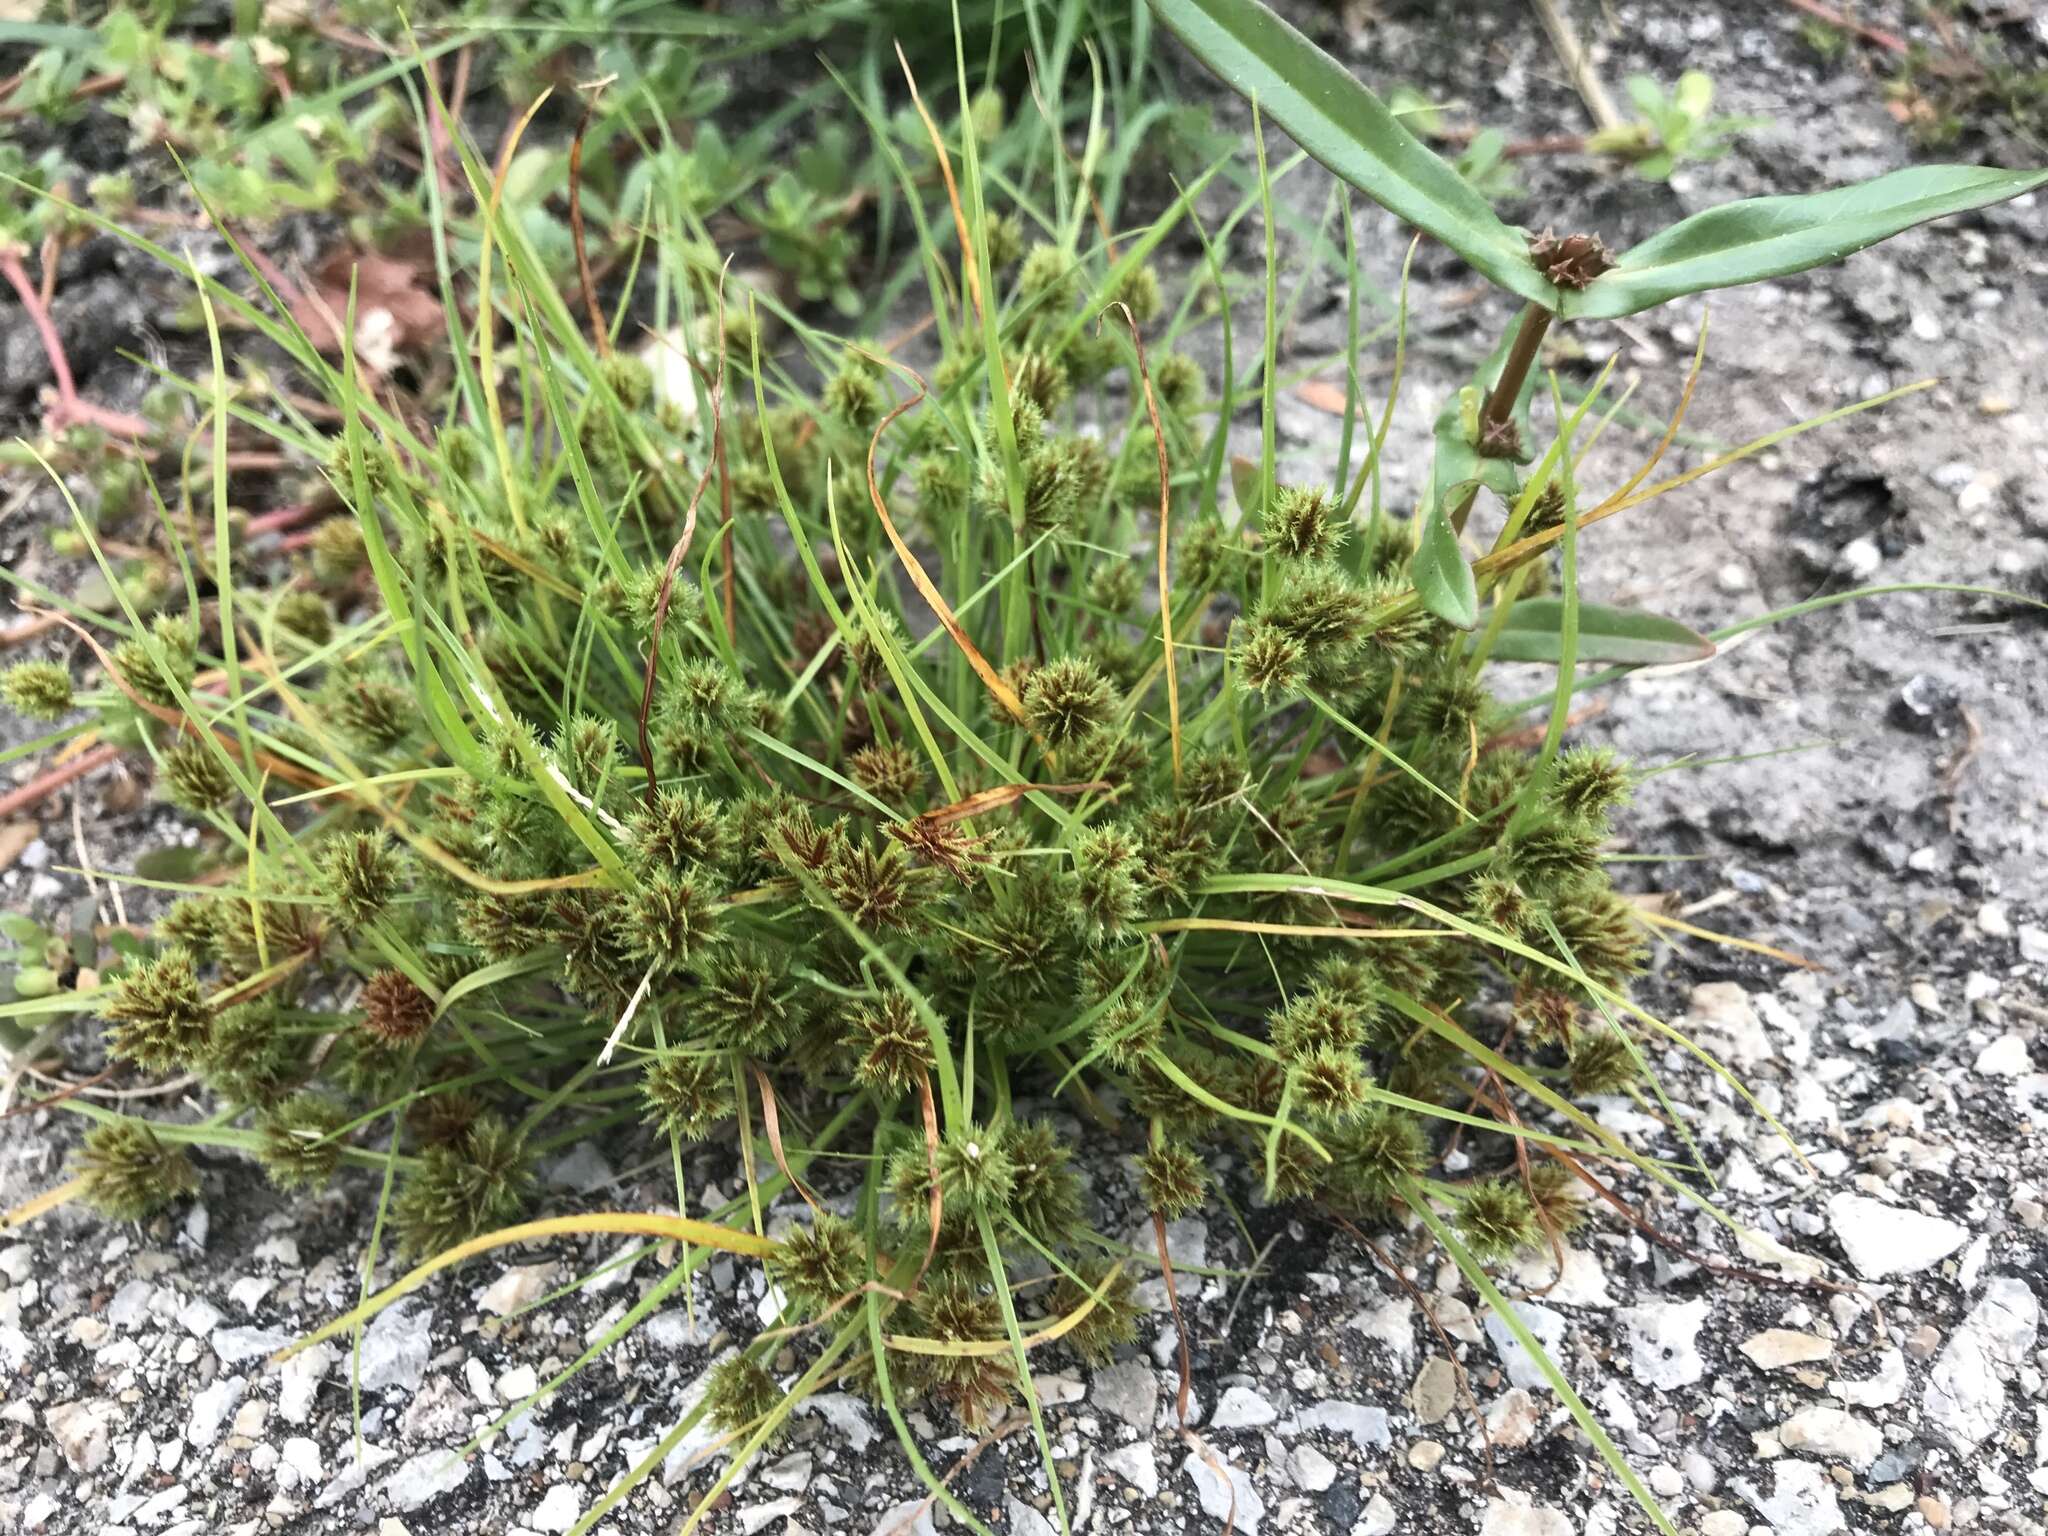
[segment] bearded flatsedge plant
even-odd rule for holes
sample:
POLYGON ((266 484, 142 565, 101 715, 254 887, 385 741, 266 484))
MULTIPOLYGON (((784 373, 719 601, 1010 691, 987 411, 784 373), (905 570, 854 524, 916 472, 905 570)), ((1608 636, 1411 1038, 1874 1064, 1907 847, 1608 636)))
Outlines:
MULTIPOLYGON (((214 547, 188 550, 184 602, 110 621, 33 588, 102 662, 98 686, 22 671, 3 694, 33 714, 81 704, 94 731, 137 744, 202 834, 195 867, 148 879, 174 897, 148 941, 108 957, 99 989, 49 991, 3 1009, 17 1024, 98 1018, 115 1061, 136 1075, 196 1074, 215 1106, 196 1124, 63 1102, 95 1123, 65 1193, 131 1220, 186 1194, 195 1152, 246 1152, 289 1191, 365 1168, 383 1178, 377 1224, 418 1267, 316 1334, 341 1335, 454 1264, 509 1244, 604 1232, 678 1245, 649 1293, 499 1426, 569 1379, 726 1252, 766 1264, 782 1316, 707 1373, 696 1405, 581 1518, 586 1532, 700 1428, 725 1462, 694 1487, 688 1529, 815 1390, 870 1393, 933 1495, 971 1530, 987 1529, 922 1455, 904 1407, 921 1400, 975 1435, 1027 1414, 1062 1526, 1067 1504, 1030 1378, 1050 1357, 1102 1362, 1135 1338, 1138 1277, 1169 1266, 1163 1223, 1222 1198, 1216 1155, 1231 1151, 1265 1199, 1312 1202, 1356 1232, 1406 1223, 1430 1235, 1519 1334, 1488 1267, 1557 1242, 1616 1179, 1696 1200, 1683 1174, 1600 1125, 1588 1098, 1660 1095, 1643 1047, 1684 1038, 1629 997, 1653 930, 1612 883, 1602 847, 1636 776, 1609 752, 1565 740, 1580 667, 1705 657, 1713 641, 1671 621, 1580 600, 1581 531, 1763 445, 1656 480, 1669 432, 1630 482, 1581 493, 1584 448, 1616 408, 1604 386, 1535 411, 1537 342, 1557 318, 1623 314, 1682 292, 1810 265, 1914 221, 1839 197, 1705 215, 1614 261, 1588 232, 1530 240, 1504 227, 1341 71, 1254 7, 1220 1, 1158 9, 1316 155, 1531 305, 1437 422, 1432 492, 1404 518, 1379 493, 1403 352, 1375 427, 1319 481, 1282 482, 1273 450, 1277 320, 1293 303, 1273 262, 1242 284, 1217 255, 1300 161, 1260 168, 1223 229, 1192 222, 1213 166, 1154 220, 1119 235, 1098 151, 994 177, 979 162, 968 64, 915 90, 944 197, 888 151, 917 224, 930 315, 913 349, 826 334, 735 280, 683 211, 649 192, 650 299, 681 324, 699 387, 674 396, 551 285, 487 165, 462 152, 491 236, 457 398, 434 426, 394 412, 269 302, 194 273, 206 304, 284 349, 341 423, 244 414, 325 472, 337 510, 281 586, 249 585, 228 547, 225 476, 213 477, 214 547), (535 1161, 580 1139, 630 1135, 664 1148, 674 1207, 535 1218, 535 1161), (1100 1233, 1055 1102, 1134 1155, 1157 1245, 1100 1233), (1196 347, 1199 302, 1151 264, 1163 241, 1190 224, 1224 297, 1262 301, 1268 332, 1249 344, 1224 307, 1220 371, 1196 347), (686 1183, 684 1147, 733 1137, 745 1189, 711 1210, 686 1183), (1503 706, 1486 682, 1490 659, 1554 663, 1549 696, 1503 706), (1261 460, 1231 468, 1223 432, 1254 397, 1265 421, 1261 460), (1506 508, 1501 534, 1476 561, 1464 543, 1480 495, 1506 508), (1514 1027, 1478 1040, 1470 1008, 1504 997, 1514 1027)), ((1916 218, 2019 192, 2029 179, 1949 171, 1915 181, 1916 218)), ((1670 1525, 1553 1361, 1522 1336, 1597 1449, 1661 1529, 1670 1525)), ((1359 413, 1358 288, 1344 370, 1359 413)), ((193 395, 228 420, 222 371, 193 395)))

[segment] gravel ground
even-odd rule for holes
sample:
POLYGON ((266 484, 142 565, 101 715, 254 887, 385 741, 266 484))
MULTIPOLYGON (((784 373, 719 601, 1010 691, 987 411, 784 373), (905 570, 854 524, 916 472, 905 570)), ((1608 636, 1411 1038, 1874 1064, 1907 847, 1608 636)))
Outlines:
MULTIPOLYGON (((1832 609, 1729 647, 1708 665, 1635 675, 1580 729, 1652 765, 1823 742, 1805 753, 1650 778, 1627 825, 1642 881, 1692 921, 1797 950, 1816 970, 1699 942, 1664 950, 1642 997, 1723 1057, 1798 1137, 1803 1161, 1694 1059, 1674 1047, 1656 1065, 1716 1178, 1715 1204, 1759 1236, 1746 1250, 1694 1208, 1647 1202, 1658 1240, 1618 1216, 1590 1223, 1567 1253, 1513 1270, 1517 1306, 1682 1529, 1707 1535, 2043 1530, 2048 1430, 2038 1313, 2048 1277, 2048 1159, 2036 1127, 2048 1114, 2048 897, 2039 872, 2048 799, 2040 620, 2016 604, 1919 593, 1832 609)), ((280 1371, 268 1352, 349 1305, 377 1190, 359 1180, 288 1210, 247 1165, 208 1160, 202 1201, 149 1229, 117 1229, 62 1210, 0 1245, 0 1528, 47 1532, 564 1532, 683 1412, 708 1365, 761 1324, 759 1269, 723 1262, 545 1405, 464 1463, 449 1454, 597 1337, 664 1272, 659 1251, 611 1269, 615 1243, 568 1244, 471 1265, 382 1317, 362 1341, 360 1453, 352 1432, 347 1350, 317 1350, 280 1371)), ((1428 1309, 1313 1213, 1262 1210, 1241 1167, 1225 1171, 1246 1220, 1186 1221, 1173 1234, 1194 1341, 1195 1418, 1214 1463, 1176 1430, 1172 1328, 1157 1281, 1137 1351, 1093 1374, 1055 1363, 1038 1385, 1076 1530, 1167 1532, 1239 1531, 1570 1536, 1647 1528, 1501 1323, 1415 1233, 1382 1237, 1428 1309)), ((2040 197, 1904 237, 1837 270, 1715 297, 1707 371, 1687 427, 1730 443, 1926 375, 1942 382, 1871 417, 1788 443, 1587 538, 1588 590, 1605 601, 1649 603, 1703 627, 1866 582, 1966 581, 2048 593, 2048 200, 2040 197)), ((1659 184, 1595 176, 1579 162, 1529 161, 1511 219, 1597 228, 1621 245, 1698 205, 1877 173, 1912 157, 1871 79, 1802 45, 1791 6, 1615 5, 1597 57, 1607 78, 1708 69, 1728 111, 1770 116, 1731 156, 1659 184)), ((851 1396, 817 1398, 705 1523, 714 1532, 932 1531, 886 1420, 851 1396)), ((1536 26, 1517 6, 1461 13, 1456 48, 1414 6, 1360 19, 1348 53, 1370 80, 1407 79, 1520 137, 1583 121, 1536 26)), ((1509 318, 1439 252, 1419 257, 1406 425, 1418 434, 1476 345, 1509 318)), ((913 1413, 927 1459, 1000 1531, 1055 1530, 1050 1493, 1028 1433, 984 1447, 913 1413)), ((1647 417, 1672 407, 1704 307, 1695 303, 1572 335, 1592 361, 1619 349, 1647 417)), ((634 1147, 578 1148, 550 1170, 551 1206, 659 1206, 667 1169, 634 1147)), ((0 876, 0 904, 44 913, 79 895, 68 801, 0 876)), ((0 1126, 0 1205, 54 1184, 76 1126, 30 1114, 0 1126)), ((714 1476, 685 1444, 600 1530, 668 1531, 714 1476)), ((163 836, 121 778, 88 780, 76 835, 106 858, 163 836)), ((1148 1243, 1124 1150, 1077 1123, 1101 1228, 1148 1243)), ((1302 362, 1334 350, 1344 324, 1337 294, 1307 302, 1287 345, 1302 362)), ((1289 397, 1280 423, 1289 459, 1325 464, 1335 422, 1289 397)), ((1617 426, 1584 476, 1596 485, 1625 478, 1653 438, 1617 426)), ((1359 232, 1371 275, 1391 285, 1404 241, 1371 212, 1359 232)), ((1684 1149, 1627 1101, 1606 1102, 1602 1120, 1661 1154, 1684 1149)), ((689 1171, 706 1204, 739 1187, 730 1154, 708 1149, 689 1171)), ((0 557, 35 559, 20 520, 0 527, 0 557)), ((1955 153, 2021 164, 2025 152, 1992 137, 1955 153)), ((1389 469, 1395 506, 1426 469, 1419 456, 1389 469)), ((1326 193, 1297 174, 1293 194, 1313 220, 1326 193)), ((1864 6, 1868 19, 1903 27, 1903 6, 1864 6)))

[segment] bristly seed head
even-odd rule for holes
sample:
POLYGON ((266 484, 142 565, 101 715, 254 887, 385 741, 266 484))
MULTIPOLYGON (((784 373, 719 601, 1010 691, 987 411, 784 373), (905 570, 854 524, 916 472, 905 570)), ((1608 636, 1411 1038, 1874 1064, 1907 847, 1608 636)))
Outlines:
POLYGON ((423 1038, 433 1024, 435 1003, 412 979, 396 969, 385 969, 374 974, 365 982, 360 999, 364 1011, 363 1026, 376 1039, 388 1045, 408 1046, 423 1038))
POLYGON ((188 1068, 206 1049, 212 1016, 200 986, 193 955, 174 945, 120 977, 101 1015, 114 1026, 110 1042, 111 1050, 152 1072, 168 1073, 188 1068))
POLYGON ((338 1133, 352 1118, 344 1105, 315 1093, 299 1093, 259 1119, 257 1157, 270 1181, 282 1190, 313 1189, 326 1185, 342 1156, 343 1145, 338 1133))
POLYGON ((1537 1242, 1540 1235, 1533 1202, 1517 1178, 1504 1177, 1479 1181, 1467 1187, 1455 1216, 1464 1240, 1474 1256, 1484 1262, 1500 1261, 1537 1242))
POLYGON ((623 936, 625 952, 644 968, 651 968, 659 975, 671 975, 686 968, 707 947, 720 941, 720 903, 707 882, 698 872, 659 871, 645 876, 626 897, 623 914, 623 936))
POLYGON ((225 809, 236 797, 236 788, 226 766, 213 746, 195 737, 182 736, 162 754, 160 786, 164 798, 180 809, 194 815, 203 815, 225 809))
POLYGON ((1615 265, 1615 259, 1596 234, 1576 233, 1560 237, 1547 228, 1543 234, 1530 240, 1529 251, 1533 263, 1548 280, 1561 287, 1582 290, 1615 265))
POLYGON ((707 1378, 704 1398, 710 1418, 720 1430, 733 1435, 756 1429, 783 1401, 784 1393, 766 1369, 753 1359, 743 1354, 735 1354, 713 1367, 707 1378))
POLYGON ((842 1014, 842 1040, 848 1049, 859 1054, 854 1069, 856 1079, 885 1098, 897 1098, 925 1079, 935 1063, 930 1034, 917 1015, 910 997, 892 988, 875 1001, 855 1003, 842 1014))
POLYGON ((728 858, 731 846, 727 831, 725 806, 702 791, 688 787, 658 789, 652 806, 640 805, 628 822, 635 849, 645 864, 680 871, 699 865, 720 865, 728 858))
POLYGON ((735 1105, 731 1067, 723 1055, 669 1051, 653 1059, 643 1077, 643 1092, 656 1123, 662 1131, 688 1141, 702 1141, 733 1116, 735 1105))
POLYGON ((1627 1039, 1611 1027, 1581 1029, 1573 1035, 1567 1061, 1568 1082, 1575 1098, 1590 1098, 1620 1093, 1639 1077, 1638 1060, 1627 1039))
POLYGON ((867 1246, 859 1230, 850 1222, 829 1212, 818 1212, 809 1225, 798 1223, 785 1234, 779 1254, 769 1263, 772 1271, 800 1316, 814 1318, 863 1286, 868 1273, 867 1246))
POLYGON ((533 1178, 522 1139, 497 1116, 481 1116, 458 1141, 426 1147, 392 1203, 403 1252, 414 1257, 439 1253, 486 1231, 510 1224, 521 1213, 533 1178))
POLYGON ((161 706, 177 707, 179 691, 188 693, 196 671, 197 635, 188 619, 161 614, 152 622, 149 640, 134 635, 120 642, 112 654, 114 669, 131 690, 147 702, 161 706))
POLYGON ((1025 683, 1023 701, 1027 720, 1055 749, 1074 743, 1106 724, 1113 714, 1115 699, 1113 687, 1093 662, 1083 658, 1063 657, 1033 671, 1025 683))
POLYGON ((1233 659, 1237 676, 1243 686, 1264 695, 1287 695, 1296 691, 1304 681, 1306 649, 1302 642, 1270 621, 1254 619, 1239 627, 1233 659))
POLYGON ((905 808, 916 806, 923 794, 925 778, 923 764, 915 752, 899 744, 874 744, 856 751, 848 762, 849 776, 862 788, 894 807, 905 808))
POLYGON ((1266 543, 1278 555, 1293 560, 1319 560, 1330 556, 1342 541, 1344 532, 1326 486, 1281 486, 1263 509, 1262 530, 1266 543))
POLYGON ((182 1146, 161 1141, 145 1121, 126 1118, 94 1126, 87 1134, 74 1164, 84 1182, 80 1197, 93 1208, 116 1221, 140 1221, 182 1197, 198 1192, 198 1176, 182 1146))
POLYGON ((344 927, 357 928, 377 919, 399 892, 405 877, 404 858, 381 833, 352 832, 333 837, 321 848, 318 863, 323 885, 344 927))
POLYGON ((1209 1175, 1205 1165, 1192 1149, 1174 1142, 1164 1142, 1139 1156, 1140 1189, 1147 1208, 1171 1222, 1202 1206, 1207 1197, 1209 1175))
POLYGON ((73 693, 70 673, 61 665, 52 661, 32 660, 17 663, 0 674, 0 698, 16 713, 32 720, 55 721, 73 708, 73 693))

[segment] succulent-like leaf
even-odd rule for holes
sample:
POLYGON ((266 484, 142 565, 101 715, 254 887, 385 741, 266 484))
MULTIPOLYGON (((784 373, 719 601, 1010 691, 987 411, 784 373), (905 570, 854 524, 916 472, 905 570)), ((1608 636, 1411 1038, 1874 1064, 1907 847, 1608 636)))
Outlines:
POLYGON ((1281 125, 1310 156, 1408 223, 1442 241, 1495 283, 1554 310, 1559 292, 1530 264, 1524 236, 1501 220, 1480 193, 1451 164, 1418 139, 1384 103, 1325 52, 1258 0, 1152 0, 1155 11, 1184 44, 1231 88, 1256 101, 1260 111, 1281 125))
POLYGON ((1475 627, 1478 612, 1476 583, 1456 532, 1451 526, 1444 506, 1447 499, 1458 493, 1455 485, 1431 500, 1409 571, 1420 602, 1428 612, 1463 630, 1475 627))
POLYGON ((1562 313, 1571 318, 1620 318, 1685 295, 1790 274, 1833 262, 1924 222, 2007 200, 2048 182, 2048 171, 2021 172, 1969 166, 1913 166, 1865 182, 1808 195, 1759 197, 1711 208, 1683 220, 1623 254, 1615 266, 1581 292, 1566 295, 1562 313))
MULTIPOLYGON (((1476 416, 1496 383, 1514 342, 1512 332, 1474 374, 1471 386, 1446 400, 1435 421, 1435 451, 1429 493, 1420 512, 1424 524, 1410 572, 1425 610, 1460 628, 1471 629, 1477 621, 1477 588, 1451 519, 1451 510, 1482 485, 1511 500, 1522 488, 1516 462, 1510 457, 1482 455, 1475 440, 1476 416)), ((1522 386, 1509 417, 1519 439, 1526 440, 1535 375, 1533 368, 1522 386)))
MULTIPOLYGON (((1647 612, 1580 602, 1578 606, 1577 659, 1633 665, 1649 665, 1698 660, 1715 654, 1714 642, 1677 621, 1647 612)), ((1515 602, 1495 640, 1492 652, 1494 659, 1554 663, 1561 658, 1563 603, 1557 598, 1524 598, 1515 602)))

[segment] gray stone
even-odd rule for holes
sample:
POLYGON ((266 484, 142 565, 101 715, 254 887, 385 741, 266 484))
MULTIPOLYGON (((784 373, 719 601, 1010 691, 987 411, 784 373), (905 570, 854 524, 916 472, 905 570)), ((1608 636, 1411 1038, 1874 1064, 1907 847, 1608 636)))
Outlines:
POLYGON ((1875 1374, 1859 1381, 1836 1377, 1829 1385, 1830 1392, 1845 1403, 1866 1408, 1891 1406, 1903 1398, 1910 1383, 1903 1354, 1899 1349, 1886 1347, 1878 1353, 1875 1374))
POLYGON ((1852 1265, 1866 1279, 1880 1279, 1925 1270, 1959 1250, 1969 1239, 1969 1231, 1956 1223, 1893 1206, 1867 1196, 1842 1192, 1828 1201, 1828 1220, 1852 1265))
POLYGON ((360 1381, 365 1392, 394 1388, 407 1392, 418 1389, 431 1354, 431 1307, 424 1303, 400 1303, 387 1308, 365 1329, 361 1346, 360 1381))
POLYGON ((2029 1286, 2016 1278, 2001 1276, 1988 1281, 1983 1298, 1951 1338, 1932 1368, 1923 1402, 1927 1416, 1959 1451, 1970 1452, 1996 1430, 2006 1409, 2008 1380, 2030 1355, 2038 1338, 2040 1307, 2029 1286))
POLYGON ((1183 1464, 1183 1472, 1194 1483, 1199 1501, 1205 1513, 1216 1521, 1233 1521, 1233 1530, 1247 1536, 1257 1536, 1265 1511, 1264 1501, 1250 1476, 1234 1464, 1223 1463, 1217 1453, 1190 1452, 1183 1464))
POLYGON ((552 1283, 557 1266, 551 1263, 509 1268, 485 1289, 477 1301, 480 1310, 500 1317, 509 1316, 545 1294, 552 1283))
POLYGON ((196 1449, 203 1449, 212 1445, 219 1437, 224 1424, 246 1393, 247 1383, 243 1376, 223 1377, 194 1395, 190 1405, 185 1432, 187 1441, 196 1449))
POLYGON ((1825 1536, 1848 1528, 1833 1483, 1817 1463, 1788 1457, 1773 1464, 1774 1486, 1769 1497, 1759 1496, 1754 1489, 1744 1489, 1754 1506, 1776 1536, 1825 1536))
POLYGON ((1266 1398, 1252 1389, 1233 1385, 1224 1391, 1210 1419, 1211 1427, 1220 1430, 1266 1426, 1276 1422, 1279 1416, 1278 1412, 1266 1398))
POLYGON ((1150 1433, 1156 1420, 1159 1389, 1157 1378, 1152 1368, 1140 1361, 1123 1361, 1093 1372, 1089 1398, 1097 1407, 1130 1425, 1141 1433, 1150 1433))
POLYGON ((1319 1493, 1331 1487, 1337 1478, 1338 1468, 1311 1444, 1303 1444, 1294 1448, 1289 1457, 1289 1471, 1297 1486, 1308 1492, 1319 1493))
POLYGON ((59 1402, 45 1411, 45 1425, 67 1465, 76 1473, 90 1475, 106 1465, 111 1455, 110 1430, 118 1410, 110 1400, 59 1402))
POLYGON ((1457 1373, 1453 1362, 1441 1355, 1433 1355, 1424 1362, 1411 1387, 1410 1404, 1416 1418, 1422 1424, 1436 1424, 1447 1417, 1455 1404, 1457 1387, 1457 1373))
POLYGON ((1320 1429, 1350 1438, 1362 1452, 1389 1448, 1392 1443, 1387 1410, 1377 1406, 1342 1400, 1330 1400, 1304 1409, 1298 1416, 1299 1425, 1308 1429, 1320 1429))
POLYGON ((205 1337, 214 1331, 223 1320, 223 1312, 202 1298, 193 1298, 178 1310, 177 1320, 187 1331, 198 1337, 205 1337))
POLYGON ((115 1328, 125 1329, 134 1327, 145 1319, 155 1288, 148 1280, 133 1279, 124 1283, 109 1302, 104 1315, 105 1321, 115 1328))
POLYGON ((814 1459, 809 1452, 796 1452, 785 1456, 762 1470, 758 1475, 760 1481, 766 1486, 780 1492, 792 1493, 801 1492, 809 1483, 814 1473, 814 1459))
POLYGON ((1870 1466, 1885 1447, 1883 1433, 1876 1424, 1838 1408, 1816 1404, 1800 1410, 1780 1427, 1779 1440, 1787 1450, 1808 1452, 1828 1458, 1843 1460, 1859 1470, 1870 1466))
POLYGON ((237 1364, 274 1353, 292 1342, 293 1335, 289 1330, 250 1327, 216 1328, 211 1336, 210 1343, 216 1355, 226 1364, 237 1364))
POLYGON ((1695 1342, 1709 1310, 1704 1299, 1679 1303, 1659 1302, 1623 1309, 1617 1315, 1629 1332, 1631 1372, 1638 1381, 1665 1391, 1700 1381, 1705 1373, 1705 1364, 1698 1352, 1695 1342))
POLYGON ((1761 1371, 1812 1363, 1827 1359, 1834 1349, 1831 1342, 1813 1335, 1789 1329, 1770 1329, 1751 1336, 1740 1345, 1741 1352, 1761 1371))
POLYGON ((278 1404, 280 1415, 289 1423, 304 1424, 310 1419, 318 1384, 335 1362, 338 1352, 335 1346, 323 1341, 293 1355, 282 1365, 278 1404))
MULTIPOLYGON (((1551 1390, 1551 1384, 1532 1353, 1516 1338, 1503 1317, 1490 1311, 1485 1320, 1485 1330, 1502 1360, 1511 1384, 1530 1390, 1551 1390)), ((1562 1347, 1568 1322, 1562 1314, 1539 1304, 1525 1301, 1512 1304, 1518 1318, 1548 1354, 1555 1358, 1562 1347)))
POLYGON ((451 1449, 433 1449, 414 1456, 403 1463, 383 1485, 383 1493, 400 1512, 409 1513, 458 1488, 466 1481, 474 1466, 451 1449))
POLYGON ((1147 1441, 1138 1441, 1103 1454, 1101 1461, 1102 1468, 1126 1480, 1147 1499, 1156 1496, 1160 1487, 1154 1449, 1147 1441))
POLYGON ((854 1454, 864 1453, 877 1435, 861 1401, 848 1393, 825 1393, 811 1395, 798 1405, 796 1412, 814 1414, 826 1421, 835 1435, 843 1438, 854 1454))
POLYGON ((931 1513, 933 1501, 928 1498, 899 1504, 883 1515, 874 1528, 872 1536, 938 1536, 931 1513))
POLYGON ((549 1489, 541 1501, 526 1518, 526 1523, 534 1530, 549 1536, 559 1536, 573 1527, 581 1515, 581 1501, 575 1487, 559 1483, 549 1489))
POLYGON ((549 1186, 582 1194, 596 1193, 612 1183, 615 1177, 612 1168, 595 1146, 586 1141, 577 1143, 570 1151, 547 1166, 543 1177, 549 1186))
POLYGON ((1481 1522, 1480 1536, 1576 1536, 1572 1523, 1564 1514, 1552 1507, 1534 1504, 1524 1495, 1512 1490, 1503 1490, 1503 1496, 1490 1500, 1481 1522))

